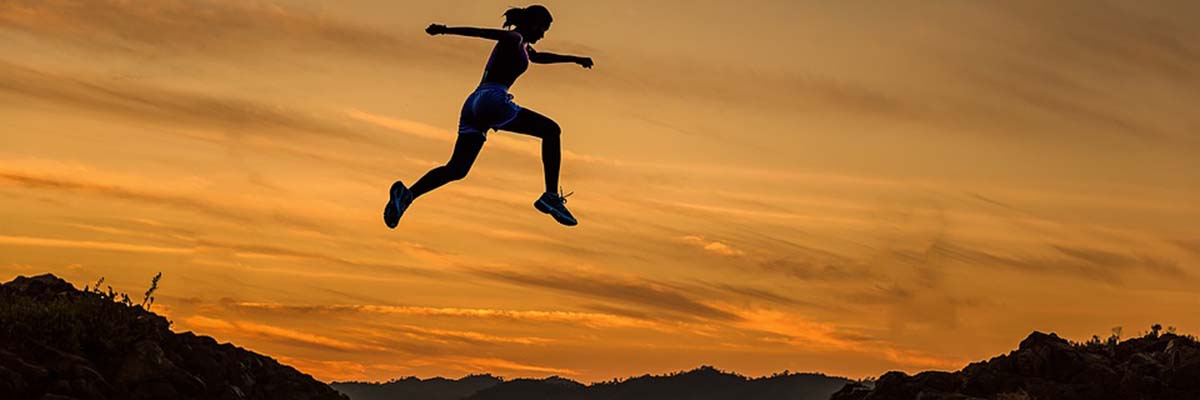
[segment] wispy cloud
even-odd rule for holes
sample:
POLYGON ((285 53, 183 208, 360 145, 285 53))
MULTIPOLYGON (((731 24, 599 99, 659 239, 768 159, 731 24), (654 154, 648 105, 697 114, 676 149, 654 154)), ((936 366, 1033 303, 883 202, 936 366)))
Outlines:
MULTIPOLYGON (((240 54, 243 58, 275 48, 295 48, 351 54, 361 57, 395 57, 406 58, 416 56, 415 42, 367 26, 355 24, 302 8, 262 1, 172 0, 138 3, 115 0, 81 1, 77 0, 14 0, 0 4, 0 26, 56 39, 79 46, 119 50, 134 54, 179 55, 240 54), (290 46, 277 46, 284 41, 290 46)), ((414 29, 414 38, 420 32, 414 29)))
POLYGON ((588 297, 616 301, 696 317, 726 321, 733 321, 740 318, 735 314, 704 303, 666 285, 647 280, 614 276, 595 273, 552 271, 545 270, 534 273, 518 271, 492 270, 475 269, 473 272, 477 275, 518 285, 536 287, 588 297))
POLYGON ((201 333, 212 334, 224 337, 256 337, 320 349, 342 352, 353 351, 380 351, 385 349, 353 343, 328 337, 260 323, 245 321, 226 320, 196 315, 182 319, 185 326, 194 329, 198 329, 201 333))
POLYGON ((469 345, 473 346, 486 345, 540 345, 552 343, 554 339, 532 336, 502 336, 474 331, 434 328, 409 324, 373 322, 367 327, 360 328, 350 327, 345 330, 359 336, 374 338, 373 343, 388 347, 411 347, 413 343, 400 343, 414 341, 446 345, 469 345))
POLYGON ((23 246, 71 248, 97 250, 165 254, 178 254, 189 253, 194 250, 188 248, 135 244, 118 242, 47 238, 46 238, 0 235, 0 244, 23 246))
POLYGON ((340 140, 371 144, 377 143, 376 139, 316 117, 312 114, 274 104, 264 104, 249 100, 198 93, 134 83, 39 71, 31 68, 0 61, 0 95, 18 96, 76 110, 120 116, 135 121, 146 121, 215 129, 227 134, 240 135, 317 135, 340 140))
POLYGON ((744 285, 738 285, 727 283, 716 283, 711 285, 716 288, 737 295, 760 300, 764 300, 773 303, 784 305, 817 306, 814 303, 797 299, 765 289, 744 285))
POLYGON ((796 315, 766 310, 758 310, 744 313, 744 320, 739 326, 746 330, 770 333, 760 338, 761 342, 774 343, 801 349, 825 351, 839 351, 863 354, 875 358, 885 359, 909 370, 930 369, 957 369, 966 364, 966 360, 957 358, 936 356, 925 352, 908 348, 853 330, 842 328, 835 325, 808 320, 796 315))
POLYGON ((1035 272, 1048 272, 1113 283, 1119 283, 1122 271, 1141 270, 1164 276, 1186 278, 1190 275, 1180 268, 1176 262, 1145 254, 1131 255, 1080 247, 1057 245, 1048 245, 1053 252, 1042 252, 1038 254, 1007 254, 972 248, 947 241, 939 241, 931 246, 926 254, 921 255, 898 252, 898 254, 921 258, 932 256, 947 260, 988 267, 1000 267, 1035 272))
POLYGON ((0 170, 0 182, 6 182, 27 188, 79 193, 173 208, 240 223, 251 223, 265 221, 307 230, 322 231, 331 227, 313 222, 306 217, 273 211, 265 213, 254 213, 238 210, 233 206, 216 202, 203 197, 172 193, 164 193, 146 188, 130 187, 118 184, 109 184, 96 180, 83 180, 44 175, 38 175, 15 171, 0 170))
MULTIPOLYGON (((361 380, 363 376, 366 376, 369 369, 367 363, 351 361, 337 360, 325 360, 294 357, 290 357, 282 355, 274 355, 281 363, 291 366, 312 375, 318 379, 326 382, 341 381, 361 380)), ((370 363, 370 366, 376 366, 376 363, 370 363)))
POLYGON ((448 130, 416 121, 384 116, 370 113, 355 109, 349 109, 345 111, 345 115, 351 119, 361 121, 421 138, 446 142, 451 142, 455 140, 456 135, 448 130))
POLYGON ((231 220, 244 221, 243 216, 226 210, 209 202, 192 197, 152 193, 147 191, 137 190, 114 185, 109 185, 70 179, 32 175, 18 172, 0 171, 0 179, 26 188, 37 189, 45 189, 87 193, 120 199, 136 201, 169 206, 201 213, 210 216, 231 220))
POLYGON ((1200 239, 1179 239, 1172 241, 1175 245, 1196 255, 1200 256, 1200 239))
POLYGON ((447 276, 444 272, 398 264, 353 260, 341 257, 291 248, 259 244, 235 243, 206 240, 199 240, 194 243, 198 247, 209 247, 230 250, 241 254, 258 255, 273 257, 292 258, 304 259, 355 268, 356 271, 370 271, 375 273, 398 274, 409 276, 415 275, 424 277, 441 276, 447 276))
POLYGON ((593 327, 645 327, 652 324, 638 319, 613 314, 550 310, 514 310, 483 308, 437 307, 374 305, 296 305, 250 302, 236 302, 235 305, 240 308, 266 310, 274 312, 309 313, 375 313, 410 316, 452 317, 474 319, 494 319, 518 321, 580 324, 593 327))
POLYGON ((815 257, 798 257, 765 258, 756 263, 762 270, 781 274, 803 280, 854 280, 868 278, 872 273, 869 267, 858 261, 837 259, 831 259, 815 257))
POLYGON ((445 360, 471 367, 476 371, 480 372, 489 371, 504 371, 517 372, 523 374, 552 374, 566 376, 571 376, 578 375, 578 371, 564 368, 558 368, 517 362, 509 360, 497 358, 467 357, 448 357, 443 359, 445 360))
POLYGON ((737 249, 725 243, 719 241, 709 240, 701 236, 691 235, 680 237, 680 239, 684 242, 698 247, 708 252, 723 256, 739 256, 745 253, 741 250, 737 249))

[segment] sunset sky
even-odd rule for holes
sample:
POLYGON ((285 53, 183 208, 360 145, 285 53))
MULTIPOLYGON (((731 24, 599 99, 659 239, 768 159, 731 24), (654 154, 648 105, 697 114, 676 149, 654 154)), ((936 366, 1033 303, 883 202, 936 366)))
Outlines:
POLYGON ((544 1, 556 20, 537 50, 593 57, 594 70, 571 65, 535 65, 511 88, 517 103, 550 116, 564 128, 563 183, 580 226, 565 228, 531 207, 543 188, 537 139, 493 132, 469 177, 418 199, 395 230, 386 229, 380 215, 392 180, 412 181, 450 156, 461 103, 478 83, 491 43, 481 39, 424 34, 428 23, 499 28, 510 1, 0 0, 0 280, 50 272, 83 286, 100 278, 139 299, 155 272, 164 273, 153 310, 172 319, 176 331, 193 330, 276 358, 322 380, 379 380, 488 372, 508 377, 564 376, 586 382, 711 365, 749 375, 805 370, 859 378, 895 370, 952 369, 1011 350, 1033 329, 1080 341, 1122 325, 1127 336, 1157 323, 1200 334, 1200 15, 1200 1, 1042 1, 544 1))

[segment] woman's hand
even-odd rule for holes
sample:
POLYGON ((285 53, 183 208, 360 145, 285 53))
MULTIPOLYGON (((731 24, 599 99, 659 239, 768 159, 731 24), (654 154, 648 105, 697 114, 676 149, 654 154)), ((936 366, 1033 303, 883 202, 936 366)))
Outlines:
POLYGON ((444 25, 440 24, 430 24, 425 30, 427 34, 432 35, 444 34, 448 28, 444 25))
POLYGON ((580 65, 584 68, 588 69, 592 68, 593 64, 592 58, 588 57, 577 57, 576 63, 580 65))

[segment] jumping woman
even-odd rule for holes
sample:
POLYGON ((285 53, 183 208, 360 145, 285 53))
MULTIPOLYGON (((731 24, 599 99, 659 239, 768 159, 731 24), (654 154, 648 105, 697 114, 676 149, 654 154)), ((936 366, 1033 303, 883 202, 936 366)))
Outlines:
POLYGON ((578 223, 565 206, 566 197, 558 186, 561 155, 560 126, 548 117, 514 103, 508 91, 518 77, 527 69, 529 64, 575 63, 585 68, 591 68, 593 64, 591 58, 537 52, 530 45, 540 40, 551 25, 552 17, 545 7, 537 5, 522 8, 511 8, 503 14, 505 21, 502 27, 514 29, 494 29, 467 27, 450 27, 432 23, 425 31, 431 35, 449 34, 482 38, 496 41, 487 64, 480 84, 467 98, 461 110, 457 139, 451 156, 448 162, 429 171, 409 188, 397 180, 390 189, 390 198, 384 210, 384 221, 389 228, 394 228, 405 211, 415 199, 451 181, 464 179, 484 144, 488 129, 503 130, 539 137, 543 143, 541 152, 545 178, 545 192, 533 203, 536 209, 551 216, 563 225, 573 226, 578 223))

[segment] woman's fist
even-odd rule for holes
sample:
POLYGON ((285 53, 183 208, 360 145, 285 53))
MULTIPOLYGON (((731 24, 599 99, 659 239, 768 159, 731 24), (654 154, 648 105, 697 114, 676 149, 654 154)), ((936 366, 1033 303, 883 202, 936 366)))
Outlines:
POLYGON ((593 60, 589 57, 579 57, 577 61, 576 62, 584 68, 590 69, 593 65, 593 60))
POLYGON ((445 33, 447 28, 445 25, 437 24, 431 24, 425 30, 427 34, 432 35, 436 35, 445 33))

